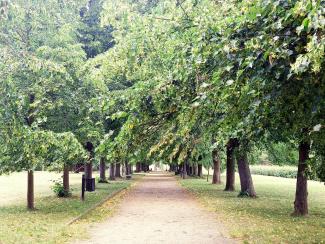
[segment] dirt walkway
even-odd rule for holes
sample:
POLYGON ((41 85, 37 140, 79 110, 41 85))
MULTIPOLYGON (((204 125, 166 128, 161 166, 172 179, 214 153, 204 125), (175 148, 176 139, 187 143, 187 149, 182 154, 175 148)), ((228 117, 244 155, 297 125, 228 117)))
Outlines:
POLYGON ((212 214, 202 209, 192 196, 182 189, 176 181, 175 177, 163 173, 152 173, 146 176, 126 197, 123 201, 118 212, 113 217, 91 229, 91 239, 86 241, 76 242, 80 244, 85 243, 99 243, 103 244, 128 243, 169 243, 194 243, 198 244, 203 243, 234 243, 234 241, 227 238, 222 234, 224 230, 222 226, 212 214))

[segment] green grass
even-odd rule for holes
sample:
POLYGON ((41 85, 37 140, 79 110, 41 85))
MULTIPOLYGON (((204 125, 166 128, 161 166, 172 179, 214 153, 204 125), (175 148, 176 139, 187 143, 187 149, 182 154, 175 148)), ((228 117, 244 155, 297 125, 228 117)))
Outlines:
POLYGON ((50 180, 59 178, 59 174, 43 172, 36 172, 35 177, 35 205, 38 210, 34 211, 27 211, 25 205, 25 193, 22 189, 26 190, 26 173, 20 173, 9 176, 1 176, 0 181, 1 185, 0 216, 1 221, 0 226, 0 243, 62 243, 79 237, 83 238, 87 236, 87 228, 91 223, 99 221, 109 215, 113 207, 109 208, 96 209, 82 220, 75 223, 69 226, 66 225, 70 220, 78 216, 94 205, 102 200, 112 193, 131 184, 132 181, 122 181, 110 182, 110 184, 96 184, 96 191, 91 193, 86 191, 86 201, 80 202, 80 182, 81 174, 71 174, 71 178, 73 194, 72 198, 57 198, 49 187, 53 184, 50 180))
MULTIPOLYGON (((180 183, 191 192, 195 194, 203 204, 217 215, 219 220, 228 228, 230 236, 246 243, 325 243, 325 188, 324 184, 313 181, 308 181, 309 193, 309 217, 292 217, 293 205, 295 190, 295 180, 291 179, 276 177, 254 175, 253 180, 258 195, 257 199, 237 198, 238 191, 234 192, 223 192, 224 185, 213 185, 207 182, 203 179, 194 179, 180 180, 180 183)), ((237 184, 235 189, 239 190, 238 177, 236 179, 237 184)), ((223 176, 223 182, 225 181, 223 176)))

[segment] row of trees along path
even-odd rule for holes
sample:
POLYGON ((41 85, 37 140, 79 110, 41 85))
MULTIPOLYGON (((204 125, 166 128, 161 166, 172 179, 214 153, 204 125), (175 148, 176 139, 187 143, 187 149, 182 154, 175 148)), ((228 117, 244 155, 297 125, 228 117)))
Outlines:
POLYGON ((166 162, 185 178, 187 174, 202 175, 202 166, 214 168, 213 183, 220 183, 220 167, 226 163, 227 175, 226 190, 234 191, 234 169, 237 162, 241 188, 239 196, 256 197, 248 160, 256 148, 282 143, 293 146, 299 153, 294 214, 301 216, 308 215, 307 195, 307 178, 312 176, 325 181, 324 99, 325 93, 324 70, 324 7, 322 1, 288 0, 274 2, 269 0, 219 2, 210 0, 194 1, 128 1, 74 0, 65 2, 53 0, 45 1, 38 0, 19 2, 0 0, 0 145, 0 174, 27 170, 28 199, 27 203, 28 209, 34 209, 34 170, 42 168, 49 170, 64 170, 64 188, 69 191, 68 176, 69 168, 79 163, 85 164, 86 178, 92 178, 92 168, 99 162, 101 171, 101 181, 106 181, 104 170, 110 163, 111 179, 122 163, 130 176, 130 165, 136 165, 140 162, 166 162))

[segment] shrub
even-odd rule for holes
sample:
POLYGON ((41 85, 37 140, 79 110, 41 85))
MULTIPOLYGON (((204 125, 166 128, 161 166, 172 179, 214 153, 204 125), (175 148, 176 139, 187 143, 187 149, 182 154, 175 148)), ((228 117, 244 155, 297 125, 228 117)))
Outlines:
POLYGON ((52 187, 53 192, 59 197, 67 197, 71 196, 71 192, 70 191, 66 191, 63 186, 63 183, 60 181, 54 181, 54 185, 52 187))
POLYGON ((272 176, 288 178, 296 178, 297 172, 297 167, 291 166, 276 166, 272 165, 268 166, 264 165, 252 165, 251 167, 250 165, 251 172, 252 174, 261 175, 272 176))

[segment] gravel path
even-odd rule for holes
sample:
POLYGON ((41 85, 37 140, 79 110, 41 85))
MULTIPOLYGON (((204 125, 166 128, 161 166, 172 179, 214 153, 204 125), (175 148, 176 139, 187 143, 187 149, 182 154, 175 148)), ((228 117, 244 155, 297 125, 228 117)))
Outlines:
POLYGON ((216 217, 202 208, 191 195, 186 192, 177 182, 174 176, 163 172, 158 173, 151 173, 145 176, 129 193, 122 202, 120 208, 116 214, 105 222, 97 225, 90 230, 91 234, 91 240, 77 242, 78 244, 91 243, 111 244, 120 243, 140 243, 138 244, 165 243, 171 244, 176 243, 191 243, 195 244, 204 243, 234 243, 236 242, 223 236, 224 229, 220 223, 218 223, 216 217))

